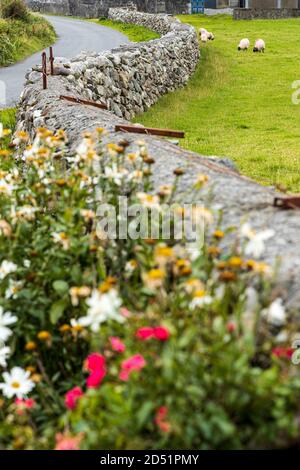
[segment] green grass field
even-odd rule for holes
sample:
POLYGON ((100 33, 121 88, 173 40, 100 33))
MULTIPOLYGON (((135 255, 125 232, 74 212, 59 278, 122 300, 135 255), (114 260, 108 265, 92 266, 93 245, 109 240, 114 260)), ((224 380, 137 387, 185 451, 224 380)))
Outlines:
POLYGON ((202 26, 215 33, 216 39, 201 48, 202 58, 194 76, 185 88, 165 96, 146 113, 136 118, 137 121, 149 126, 165 127, 185 130, 187 135, 181 146, 206 155, 228 156, 236 162, 241 172, 265 184, 277 184, 284 185, 290 190, 300 190, 300 107, 292 104, 292 82, 300 78, 299 60, 300 52, 300 19, 275 20, 235 21, 229 16, 207 17, 200 15, 180 16, 180 20, 194 25, 197 29, 202 26), (242 37, 248 37, 252 46, 256 38, 263 38, 266 43, 266 54, 253 54, 252 49, 245 52, 237 52, 237 45, 242 37))
POLYGON ((91 21, 104 26, 110 27, 119 31, 124 34, 133 42, 142 42, 147 41, 158 38, 159 34, 145 27, 131 24, 126 24, 121 22, 115 21, 108 19, 93 19, 89 21, 91 21))

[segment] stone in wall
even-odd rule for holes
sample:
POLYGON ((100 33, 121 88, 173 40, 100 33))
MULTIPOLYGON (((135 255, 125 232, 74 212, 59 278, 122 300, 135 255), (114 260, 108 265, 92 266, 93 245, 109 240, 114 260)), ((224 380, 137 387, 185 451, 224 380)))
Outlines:
MULTIPOLYGON (((27 80, 21 99, 17 121, 17 130, 27 130, 33 139, 37 127, 44 126, 52 130, 65 129, 68 134, 70 150, 74 150, 79 143, 83 132, 100 127, 107 129, 110 133, 107 139, 117 143, 122 138, 129 140, 129 151, 135 151, 135 141, 142 137, 138 134, 128 134, 115 132, 115 124, 127 123, 123 118, 123 100, 127 98, 132 107, 130 114, 142 110, 149 99, 149 104, 159 98, 153 87, 159 82, 161 87, 160 92, 166 92, 169 86, 162 80, 173 79, 171 86, 183 84, 193 70, 197 62, 199 48, 195 34, 190 28, 173 21, 169 24, 169 32, 160 39, 103 54, 82 55, 74 60, 60 60, 60 67, 64 66, 64 75, 49 77, 47 90, 42 89, 41 73, 34 71, 28 71, 27 80), (87 97, 103 97, 103 101, 109 100, 115 107, 115 114, 92 107, 68 102, 60 99, 60 95, 70 95, 82 97, 86 93, 85 84, 88 88, 87 97), (159 77, 151 76, 145 82, 143 75, 146 69, 155 71, 159 77), (179 51, 171 52, 175 44, 179 45, 179 51), (180 70, 187 74, 183 79, 180 70), (190 61, 194 65, 188 65, 184 60, 190 61), (168 66, 164 66, 164 60, 168 60, 168 66)), ((273 189, 262 186, 239 174, 216 159, 186 151, 164 140, 143 135, 151 155, 157 160, 153 168, 153 183, 155 188, 172 181, 174 168, 181 167, 185 168, 185 174, 180 180, 176 197, 181 203, 188 202, 189 195, 186 190, 190 187, 197 173, 207 174, 210 178, 209 184, 212 194, 212 208, 223 211, 223 219, 226 226, 238 225, 248 219, 255 230, 273 228, 276 236, 267 243, 263 260, 272 265, 278 257, 280 264, 276 296, 281 296, 285 299, 287 306, 298 313, 300 302, 299 280, 300 276, 300 221, 299 212, 279 210, 273 207, 273 198, 279 195, 273 189)), ((161 32, 165 31, 167 18, 159 16, 155 19, 135 16, 136 21, 153 21, 152 27, 161 32)))
POLYGON ((264 9, 258 8, 260 9, 247 9, 235 8, 233 14, 233 18, 237 20, 265 19, 278 19, 291 18, 300 17, 300 9, 290 9, 284 8, 280 9, 276 8, 264 9))
POLYGON ((110 8, 123 7, 129 9, 136 7, 139 11, 153 13, 164 13, 173 14, 188 13, 190 9, 190 2, 187 0, 25 0, 28 5, 33 11, 46 12, 83 17, 89 18, 94 17, 107 16, 110 8))
POLYGON ((191 26, 185 25, 179 21, 166 15, 155 15, 120 9, 111 9, 108 16, 115 20, 143 25, 161 34, 162 38, 143 43, 134 44, 124 46, 106 53, 94 54, 83 53, 71 60, 69 69, 58 72, 64 75, 68 74, 67 81, 74 84, 79 95, 83 97, 108 104, 110 110, 118 116, 129 119, 143 112, 156 102, 161 96, 186 84, 188 80, 195 70, 199 59, 199 46, 196 32, 191 26))

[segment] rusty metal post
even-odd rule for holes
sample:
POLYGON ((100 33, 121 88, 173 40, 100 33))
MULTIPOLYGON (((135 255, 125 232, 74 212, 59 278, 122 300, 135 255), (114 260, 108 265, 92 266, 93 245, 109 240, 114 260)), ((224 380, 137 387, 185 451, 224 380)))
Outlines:
POLYGON ((43 84, 43 88, 44 90, 47 89, 47 59, 46 54, 44 51, 42 54, 42 68, 43 84))
POLYGON ((54 74, 54 60, 53 49, 51 46, 49 50, 50 52, 49 60, 50 64, 50 73, 52 77, 54 74))

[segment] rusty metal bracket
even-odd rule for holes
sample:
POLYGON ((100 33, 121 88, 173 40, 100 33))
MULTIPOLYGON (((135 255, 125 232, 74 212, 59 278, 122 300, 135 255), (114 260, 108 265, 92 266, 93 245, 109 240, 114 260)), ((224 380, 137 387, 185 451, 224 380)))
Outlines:
POLYGON ((66 100, 72 102, 72 103, 81 104, 87 105, 95 107, 102 109, 106 109, 107 111, 107 105, 100 103, 92 101, 79 98, 71 96, 60 95, 60 99, 66 100))
POLYGON ((275 197, 274 200, 274 207, 285 209, 300 209, 300 196, 291 196, 289 197, 275 197))
POLYGON ((43 88, 44 90, 47 89, 47 59, 46 54, 44 51, 42 54, 42 70, 43 88))
POLYGON ((51 46, 49 50, 50 52, 49 56, 50 68, 50 73, 52 77, 54 74, 54 60, 53 49, 51 46))
POLYGON ((126 132, 131 133, 146 134, 153 135, 170 137, 175 138, 184 138, 185 136, 185 132, 167 129, 152 128, 130 125, 116 125, 115 127, 115 131, 118 132, 126 132))

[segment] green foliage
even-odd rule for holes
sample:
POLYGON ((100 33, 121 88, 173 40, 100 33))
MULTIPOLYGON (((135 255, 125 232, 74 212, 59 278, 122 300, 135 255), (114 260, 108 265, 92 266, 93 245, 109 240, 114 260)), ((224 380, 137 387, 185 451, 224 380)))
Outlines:
POLYGON ((299 141, 298 124, 300 117, 300 106, 292 105, 292 83, 298 79, 297 63, 299 52, 298 34, 300 23, 300 19, 237 21, 228 16, 209 17, 201 15, 188 15, 178 17, 183 21, 191 24, 198 30, 201 26, 215 33, 215 40, 201 47, 201 58, 194 76, 183 90, 178 90, 163 97, 143 115, 136 117, 137 121, 147 126, 186 130, 186 137, 182 143, 183 147, 201 154, 232 158, 237 164, 241 172, 264 184, 279 185, 294 191, 299 191, 300 185, 299 141), (247 52, 238 52, 237 47, 243 37, 248 37, 252 45, 257 38, 263 38, 267 44, 265 54, 254 54, 250 48, 247 52))
POLYGON ((6 19, 10 19, 19 20, 26 22, 29 18, 29 12, 24 0, 2 0, 1 5, 1 9, 0 11, 2 18, 6 19))
POLYGON ((127 36, 133 42, 143 42, 159 38, 160 36, 159 34, 145 27, 137 25, 123 23, 121 22, 115 21, 108 19, 102 18, 98 20, 90 20, 92 21, 101 24, 102 26, 106 26, 117 30, 121 32, 127 36))
POLYGON ((0 19, 0 66, 5 66, 22 59, 31 54, 53 43, 56 37, 53 27, 44 19, 38 16, 30 15, 26 21, 15 19, 0 19))
MULTIPOLYGON (((13 401, 17 389, 14 381, 12 397, 3 387, 1 400, 0 447, 8 449, 47 449, 67 444, 86 449, 155 449, 159 448, 218 449, 277 448, 286 447, 299 438, 298 426, 300 379, 298 369, 290 363, 288 351, 296 330, 277 306, 276 325, 271 322, 270 303, 273 276, 271 268, 244 255, 248 242, 239 227, 231 227, 225 233, 220 230, 222 215, 202 206, 197 209, 206 221, 205 246, 190 246, 171 237, 167 240, 105 238, 96 214, 102 203, 115 208, 116 220, 120 220, 118 197, 126 194, 129 207, 138 203, 145 207, 154 206, 163 217, 165 204, 171 204, 180 171, 176 172, 174 187, 165 185, 155 191, 150 182, 152 160, 143 141, 136 142, 135 152, 128 152, 126 139, 114 144, 102 144, 103 129, 85 135, 82 143, 75 154, 66 153, 64 132, 40 129, 32 146, 28 146, 28 134, 18 132, 13 142, 19 146, 15 161, 7 148, 8 132, 1 128, 0 193, 0 318, 3 323, 3 313, 16 317, 7 327, 13 332, 5 341, 11 350, 6 364, 0 368, 9 375, 16 366, 30 372, 29 383, 34 386, 29 396, 36 401, 31 409, 13 401), (94 371, 85 359, 94 352, 101 355, 102 366, 96 370, 96 384, 88 385, 94 371), (72 410, 66 410, 65 394, 75 387, 81 387, 83 396, 77 400, 72 410), (138 355, 138 366, 129 373, 123 362, 138 355), (146 340, 139 329, 146 327, 152 330, 146 340), (257 300, 249 306, 249 285, 257 300), (119 352, 113 345, 112 338, 122 342, 119 352), (281 325, 285 325, 284 339, 278 337, 281 325)), ((209 199, 206 175, 198 175, 187 190, 197 201, 209 199)), ((182 215, 182 208, 177 204, 174 210, 182 215)), ((136 223, 136 215, 129 222, 136 223)))

